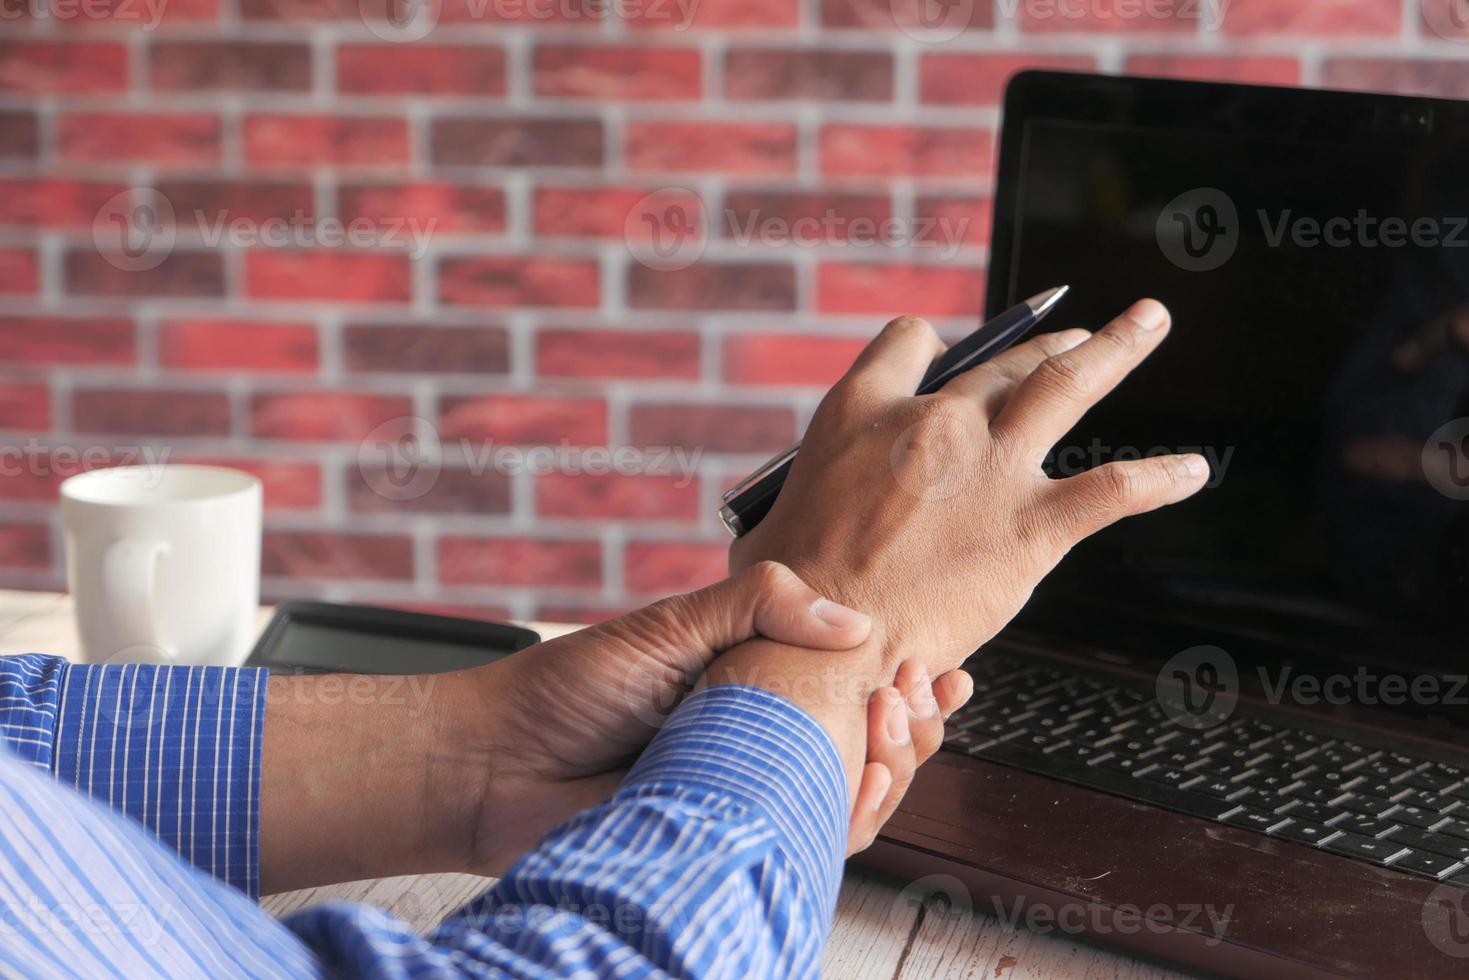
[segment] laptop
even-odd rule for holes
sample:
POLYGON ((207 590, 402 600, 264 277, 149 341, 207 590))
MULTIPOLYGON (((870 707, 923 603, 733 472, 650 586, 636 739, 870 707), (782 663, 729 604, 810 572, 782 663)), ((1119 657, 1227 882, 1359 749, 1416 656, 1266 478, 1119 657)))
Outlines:
POLYGON ((1141 295, 1165 301, 1175 318, 1166 344, 1063 439, 1046 463, 1058 478, 1116 458, 1200 450, 1212 463, 1209 487, 1184 504, 1120 523, 1073 550, 1012 624, 968 661, 977 689, 864 863, 897 876, 935 912, 945 901, 1038 930, 1088 938, 1209 974, 1282 977, 1469 976, 1469 394, 1469 103, 1387 96, 1032 71, 1013 78, 1004 101, 986 313, 1061 282, 1072 290, 1046 327, 1099 326, 1141 295))

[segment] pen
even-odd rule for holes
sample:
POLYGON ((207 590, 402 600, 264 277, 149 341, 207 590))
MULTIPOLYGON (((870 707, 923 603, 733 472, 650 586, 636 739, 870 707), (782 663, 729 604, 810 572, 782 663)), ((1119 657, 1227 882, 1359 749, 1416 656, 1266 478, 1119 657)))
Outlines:
MULTIPOLYGON (((1062 285, 1044 291, 1006 310, 949 349, 933 362, 916 391, 916 395, 933 394, 954 377, 985 362, 1014 344, 1044 318, 1066 293, 1069 287, 1062 285)), ((769 511, 785 481, 800 446, 800 443, 778 454, 725 494, 719 516, 733 536, 738 537, 755 527, 769 511)))

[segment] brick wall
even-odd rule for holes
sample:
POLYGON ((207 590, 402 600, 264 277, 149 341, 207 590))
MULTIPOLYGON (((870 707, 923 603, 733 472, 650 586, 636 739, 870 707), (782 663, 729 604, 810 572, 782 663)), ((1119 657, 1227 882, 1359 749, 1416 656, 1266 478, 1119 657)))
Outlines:
POLYGON ((1463 10, 1386 0, 1138 0, 442 0, 397 23, 355 0, 0 0, 0 449, 0 585, 53 588, 62 580, 54 491, 66 473, 145 452, 245 466, 263 477, 268 505, 265 569, 267 595, 348 597, 505 614, 589 618, 713 579, 723 567, 724 537, 712 516, 722 487, 799 433, 823 390, 885 318, 911 310, 960 331, 980 308, 997 97, 1009 72, 1030 65, 1469 95, 1463 10), (428 467, 387 479, 393 445, 417 445, 428 467), (508 454, 539 446, 550 463, 508 454))

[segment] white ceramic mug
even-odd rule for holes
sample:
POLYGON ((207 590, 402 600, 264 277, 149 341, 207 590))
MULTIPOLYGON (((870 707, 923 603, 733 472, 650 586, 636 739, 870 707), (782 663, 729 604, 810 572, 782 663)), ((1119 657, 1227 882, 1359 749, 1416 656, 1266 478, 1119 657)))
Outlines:
POLYGON ((69 589, 73 597, 82 655, 89 662, 139 662, 237 665, 245 659, 253 643, 259 595, 262 499, 261 483, 248 473, 200 464, 106 468, 69 478, 60 487, 69 589))

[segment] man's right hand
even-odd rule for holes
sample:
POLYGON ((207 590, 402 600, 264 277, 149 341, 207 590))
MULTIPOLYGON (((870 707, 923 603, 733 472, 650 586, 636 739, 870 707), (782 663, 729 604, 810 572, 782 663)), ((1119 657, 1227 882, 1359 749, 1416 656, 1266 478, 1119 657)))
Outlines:
POLYGON ((734 545, 730 561, 736 569, 763 559, 782 561, 819 592, 873 615, 877 663, 889 672, 901 660, 918 657, 935 677, 956 667, 1016 614, 1039 582, 1079 540, 1124 517, 1182 500, 1202 488, 1208 477, 1207 463, 1198 455, 1166 456, 1110 463, 1065 479, 1048 479, 1041 466, 1052 445, 1163 341, 1171 324, 1164 306, 1143 299, 1094 335, 1078 329, 1039 336, 956 378, 934 396, 911 394, 944 345, 928 322, 909 316, 891 321, 820 404, 789 478, 766 519, 734 545))

